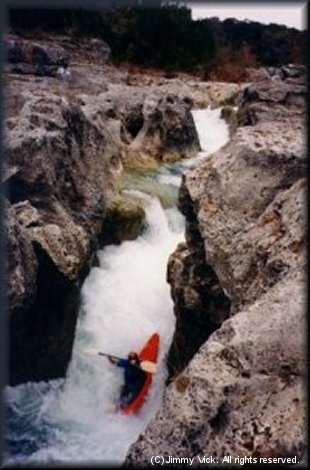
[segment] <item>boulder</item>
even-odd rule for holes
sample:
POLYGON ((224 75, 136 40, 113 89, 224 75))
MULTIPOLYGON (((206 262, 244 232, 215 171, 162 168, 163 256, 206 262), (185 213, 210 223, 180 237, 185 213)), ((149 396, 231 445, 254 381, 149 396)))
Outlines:
MULTIPOLYGON (((287 204, 296 204, 300 212, 303 206, 303 180, 306 171, 304 125, 301 111, 297 103, 289 104, 284 112, 269 106, 268 119, 261 116, 256 124, 239 127, 228 146, 191 169, 186 173, 182 189, 185 213, 191 208, 197 220, 198 228, 205 245, 206 262, 211 265, 218 277, 223 290, 232 302, 234 312, 243 304, 253 302, 264 290, 269 288, 273 278, 270 274, 263 275, 271 259, 273 250, 285 259, 284 253, 280 252, 285 247, 280 243, 285 240, 289 244, 299 239, 303 231, 302 218, 298 218, 296 225, 285 219, 288 207, 284 201, 289 198, 287 204), (262 235, 260 228, 264 221, 271 220, 272 210, 279 225, 272 225, 272 235, 266 224, 264 234, 270 239, 265 248, 249 235, 254 233, 262 235), (294 194, 293 202, 289 197, 290 191, 294 194)), ((259 104, 266 98, 257 93, 256 98, 259 104)), ((287 96, 280 85, 277 95, 287 96)), ((279 268, 279 275, 286 272, 283 264, 284 272, 279 268)), ((288 265, 296 263, 288 258, 288 265)), ((269 100, 276 95, 271 93, 269 100)), ((190 232, 188 238, 190 243, 190 232)))
POLYGON ((118 244, 125 240, 134 240, 140 235, 144 226, 145 218, 145 211, 138 199, 131 198, 128 196, 124 197, 120 196, 119 198, 114 198, 107 208, 105 218, 104 218, 102 231, 98 237, 100 245, 114 244, 118 244))
POLYGON ((55 76, 59 67, 67 67, 69 63, 69 58, 67 52, 59 45, 39 43, 24 39, 8 37, 7 42, 7 58, 9 65, 9 71, 15 73, 28 75, 29 74, 43 76, 55 76))
POLYGON ((278 79, 273 81, 264 81, 253 84, 246 87, 242 96, 239 110, 238 111, 238 124, 242 126, 253 125, 260 121, 265 122, 270 122, 287 120, 291 119, 294 121, 299 120, 297 125, 301 126, 301 119, 304 115, 305 111, 305 88, 304 84, 300 84, 295 81, 289 83, 278 79))
POLYGON ((190 112, 191 107, 191 103, 174 95, 169 94, 164 96, 146 95, 141 108, 136 106, 137 113, 135 119, 131 113, 131 123, 136 122, 136 127, 132 135, 137 134, 126 149, 125 165, 130 168, 139 166, 139 161, 143 163, 143 159, 149 158, 151 162, 165 162, 176 161, 182 158, 192 156, 197 153, 200 147, 197 133, 192 116, 190 112))

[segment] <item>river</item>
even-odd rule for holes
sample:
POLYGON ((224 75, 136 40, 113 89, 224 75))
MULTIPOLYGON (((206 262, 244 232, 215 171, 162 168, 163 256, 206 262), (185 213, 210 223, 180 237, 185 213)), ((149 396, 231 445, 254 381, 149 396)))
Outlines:
POLYGON ((37 383, 30 382, 13 387, 6 387, 5 394, 7 404, 6 445, 5 464, 28 463, 104 463, 121 464, 124 460, 128 449, 160 407, 167 374, 165 360, 173 336, 175 320, 169 286, 166 281, 167 258, 184 238, 184 221, 175 204, 182 173, 195 161, 215 151, 226 143, 229 137, 227 124, 220 118, 220 109, 192 111, 202 149, 197 157, 172 164, 164 164, 157 171, 128 176, 126 182, 128 191, 143 200, 146 213, 146 223, 144 231, 136 240, 108 246, 98 252, 99 266, 92 268, 82 287, 82 304, 79 314, 71 362, 68 369, 66 378, 37 383), (155 374, 152 387, 145 404, 137 416, 124 416, 113 411, 122 383, 122 370, 112 365, 103 357, 93 357, 86 354, 83 349, 91 347, 123 357, 132 349, 140 350, 149 335, 156 331, 160 334, 159 372, 155 374))

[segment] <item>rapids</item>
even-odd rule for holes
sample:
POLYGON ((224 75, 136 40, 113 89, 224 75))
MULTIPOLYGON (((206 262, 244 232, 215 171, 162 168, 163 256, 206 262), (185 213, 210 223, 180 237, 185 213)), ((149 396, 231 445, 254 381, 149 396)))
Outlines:
MULTIPOLYGON (((146 228, 136 240, 108 246, 98 252, 99 266, 92 268, 82 287, 82 304, 79 315, 71 361, 65 379, 36 383, 27 383, 13 387, 6 387, 5 396, 7 405, 6 440, 6 464, 39 462, 46 463, 64 462, 121 464, 124 460, 128 449, 160 407, 167 374, 165 360, 173 336, 175 320, 169 286, 166 281, 166 269, 169 256, 184 237, 184 218, 176 209, 177 194, 182 174, 192 162, 197 161, 196 157, 172 164, 163 165, 155 172, 131 176, 127 181, 127 189, 143 200, 146 213, 146 228), (137 416, 124 416, 114 412, 116 402, 122 383, 122 371, 109 363, 105 358, 88 356, 82 349, 90 347, 124 357, 130 349, 140 350, 149 335, 156 331, 160 334, 159 372, 155 374, 153 384, 147 400, 137 416)), ((192 111, 202 148, 198 158, 203 158, 228 142, 228 129, 226 123, 220 119, 220 109, 192 111)))

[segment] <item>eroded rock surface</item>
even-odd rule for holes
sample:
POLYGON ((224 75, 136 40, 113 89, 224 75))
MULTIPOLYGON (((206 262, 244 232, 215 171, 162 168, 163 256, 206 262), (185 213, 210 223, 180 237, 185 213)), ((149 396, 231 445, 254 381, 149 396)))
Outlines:
POLYGON ((140 232, 144 219, 144 211, 139 202, 131 200, 121 191, 119 178, 124 167, 152 167, 165 160, 175 160, 198 151, 199 146, 197 134, 191 114, 192 100, 164 91, 127 85, 128 74, 108 64, 109 48, 103 41, 92 40, 76 43, 65 37, 33 40, 10 37, 8 41, 8 63, 6 67, 6 134, 7 158, 3 180, 7 190, 8 245, 9 249, 8 276, 11 340, 11 383, 52 378, 64 375, 70 357, 79 303, 79 288, 91 265, 94 253, 100 244, 117 243, 124 239, 134 239, 140 232))
POLYGON ((57 70, 61 67, 67 67, 69 63, 69 58, 67 53, 64 48, 57 44, 39 43, 30 40, 18 38, 19 37, 11 36, 6 41, 7 50, 8 68, 10 72, 23 74, 27 75, 30 74, 42 76, 56 76, 57 70))
MULTIPOLYGON (((206 262, 213 267, 226 294, 231 299, 233 311, 237 311, 242 305, 252 302, 290 269, 296 262, 283 252, 285 239, 289 245, 295 241, 303 242, 300 238, 303 231, 303 202, 299 201, 297 188, 303 185, 301 181, 294 189, 297 219, 295 224, 293 215, 280 200, 284 193, 305 176, 306 164, 305 157, 304 106, 300 106, 300 98, 305 92, 290 84, 290 94, 297 94, 296 101, 292 100, 292 104, 279 104, 282 95, 287 96, 287 90, 281 90, 287 85, 280 80, 274 90, 271 84, 266 105, 266 95, 260 96, 261 84, 256 85, 257 101, 254 105, 251 96, 249 105, 245 98, 244 107, 256 106, 268 106, 268 121, 264 114, 257 117, 257 124, 240 126, 229 144, 222 150, 187 172, 183 187, 183 206, 186 213, 190 205, 197 222, 199 232, 204 242, 206 262), (282 266, 273 259, 273 253, 283 259, 282 266)), ((250 92, 246 88, 245 97, 250 92)), ((239 111, 242 116, 243 106, 239 111)))
POLYGON ((154 95, 147 96, 141 106, 141 117, 142 125, 141 129, 129 146, 126 152, 124 162, 127 167, 136 168, 140 166, 140 160, 148 166, 148 161, 163 162, 177 161, 181 158, 189 157, 195 155, 200 149, 198 140, 198 136, 190 110, 191 108, 191 103, 174 95, 169 95, 158 97, 154 95))
POLYGON ((56 377, 64 373, 66 364, 70 358, 79 301, 79 286, 89 267, 109 202, 117 191, 117 180, 122 168, 119 151, 104 122, 104 113, 97 108, 90 110, 86 102, 82 105, 71 103, 51 93, 44 96, 29 96, 18 116, 9 118, 6 136, 8 151, 8 167, 13 169, 8 176, 9 219, 14 220, 9 237, 9 282, 11 321, 11 382, 15 383, 26 380, 56 377), (50 349, 54 351, 51 358, 50 349))
POLYGON ((290 74, 282 75, 276 74, 245 87, 238 113, 239 125, 230 142, 221 150, 190 168, 184 176, 178 203, 186 218, 186 244, 179 246, 169 261, 168 277, 174 298, 177 327, 168 360, 171 373, 175 364, 179 373, 166 389, 162 408, 129 451, 125 465, 148 465, 152 455, 181 457, 213 456, 221 461, 224 455, 262 457, 296 457, 301 462, 305 454, 305 296, 305 220, 306 161, 304 117, 305 109, 304 78, 290 69, 290 74), (214 295, 213 287, 217 292, 214 309, 208 303, 214 295), (193 343, 200 349, 191 360, 193 343), (225 299, 229 303, 223 304, 218 299, 225 299))
POLYGON ((252 305, 225 322, 200 349, 183 373, 166 390, 163 405, 156 417, 131 448, 125 465, 146 466, 153 455, 180 457, 196 457, 194 463, 199 466, 198 456, 212 456, 220 462, 224 456, 281 457, 297 456, 299 462, 305 451, 306 416, 305 411, 305 369, 303 351, 305 319, 304 284, 302 273, 298 271, 277 284, 252 305))
POLYGON ((201 239, 197 233, 195 243, 189 247, 184 243, 179 244, 178 248, 170 257, 168 265, 168 272, 167 279, 171 286, 171 293, 174 303, 177 321, 173 340, 168 357, 168 367, 170 379, 174 379, 184 368, 213 331, 217 329, 230 314, 230 302, 228 297, 224 294, 217 277, 211 266, 206 264, 204 257, 204 251, 201 239))
POLYGON ((21 308, 25 308, 26 304, 31 305, 35 297, 36 291, 37 260, 34 253, 33 245, 16 219, 14 211, 6 209, 6 223, 5 227, 6 231, 7 247, 7 253, 8 271, 10 275, 8 279, 8 303, 12 311, 16 311, 21 308))

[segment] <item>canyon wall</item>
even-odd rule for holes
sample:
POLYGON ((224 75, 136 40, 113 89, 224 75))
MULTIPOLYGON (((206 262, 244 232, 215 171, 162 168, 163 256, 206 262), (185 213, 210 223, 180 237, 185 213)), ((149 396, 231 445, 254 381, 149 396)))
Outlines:
POLYGON ((119 243, 124 239, 133 239, 141 232, 145 212, 139 202, 121 191, 120 177, 125 167, 151 167, 164 160, 174 160, 199 150, 198 137, 190 111, 191 101, 171 93, 155 93, 151 90, 125 85, 123 73, 106 64, 108 47, 100 42, 86 41, 77 46, 64 39, 39 41, 10 37, 7 44, 8 52, 5 80, 5 99, 6 122, 5 141, 7 152, 2 182, 6 191, 5 214, 8 258, 7 281, 10 321, 10 384, 16 384, 31 380, 41 380, 64 376, 71 354, 80 299, 80 287, 92 264, 96 262, 96 250, 107 243, 119 243))
POLYGON ((297 456, 298 462, 304 458, 306 445, 305 364, 306 299, 305 266, 306 262, 305 223, 306 197, 305 76, 303 68, 290 66, 287 73, 261 73, 258 81, 248 84, 243 90, 238 112, 238 126, 231 140, 225 147, 188 170, 183 178, 178 204, 186 219, 186 243, 179 246, 170 258, 168 270, 177 321, 176 330, 168 359, 171 381, 165 392, 162 407, 129 451, 125 465, 143 466, 149 464, 151 456, 196 457, 205 455, 212 456, 220 463, 223 456, 282 457, 297 456))

